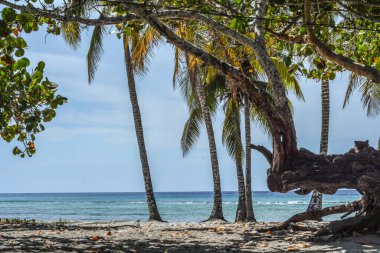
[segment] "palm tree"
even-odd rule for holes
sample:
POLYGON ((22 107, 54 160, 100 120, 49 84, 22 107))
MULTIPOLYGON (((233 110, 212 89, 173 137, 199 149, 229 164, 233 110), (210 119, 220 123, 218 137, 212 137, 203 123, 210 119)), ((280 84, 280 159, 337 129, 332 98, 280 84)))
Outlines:
MULTIPOLYGON (((149 61, 149 56, 153 47, 157 45, 159 40, 158 34, 147 26, 140 37, 140 32, 135 32, 128 36, 123 33, 123 46, 126 70, 128 79, 128 85, 133 114, 136 135, 138 144, 146 194, 149 214, 149 220, 162 221, 157 206, 155 199, 145 144, 144 140, 142 123, 135 85, 134 72, 143 73, 146 71, 146 66, 149 61), (133 50, 131 56, 130 44, 130 40, 133 44, 133 50)), ((93 31, 87 56, 88 80, 90 84, 94 80, 95 74, 103 52, 103 38, 105 26, 96 26, 93 31)), ((70 22, 62 24, 63 36, 65 40, 75 50, 81 41, 79 24, 70 22)), ((78 9, 79 15, 84 15, 85 7, 78 9)))
MULTIPOLYGON (((322 118, 321 134, 320 143, 320 154, 323 155, 327 155, 328 149, 329 122, 330 112, 330 108, 329 85, 329 81, 327 80, 322 80, 321 88, 322 118)), ((322 208, 322 195, 321 193, 317 191, 313 191, 311 199, 309 205, 306 212, 321 210, 322 208)))
POLYGON ((195 93, 200 106, 202 117, 204 121, 206 128, 208 139, 210 156, 213 176, 213 185, 214 189, 213 204, 213 208, 210 216, 208 220, 212 220, 217 219, 225 220, 224 218, 222 204, 222 197, 220 177, 219 167, 218 160, 217 151, 211 115, 208 105, 205 90, 205 88, 200 79, 199 72, 199 68, 197 63, 191 63, 190 57, 186 54, 186 62, 188 70, 189 75, 189 79, 191 86, 195 88, 195 93))
POLYGON ((162 221, 156 203, 153 188, 150 171, 144 139, 143 128, 139 106, 135 85, 134 74, 134 68, 132 62, 129 44, 129 40, 125 34, 123 34, 124 55, 127 74, 128 80, 128 85, 133 114, 136 135, 139 149, 143 175, 144 179, 145 190, 147 199, 149 214, 149 220, 162 221))
POLYGON ((240 108, 239 99, 237 99, 237 94, 230 93, 225 94, 225 99, 226 101, 224 106, 225 110, 225 118, 223 124, 222 141, 227 147, 228 151, 235 161, 236 167, 238 186, 238 205, 237 207, 235 221, 245 221, 247 217, 247 207, 245 187, 245 183, 243 169, 243 162, 244 152, 242 143, 241 138, 241 125, 240 108))
MULTIPOLYGON (((250 146, 251 142, 250 133, 250 123, 251 115, 265 126, 266 124, 259 112, 248 105, 245 114, 249 114, 245 119, 248 137, 246 140, 246 149, 248 149, 248 156, 246 159, 246 175, 248 178, 247 185, 245 185, 242 167, 242 163, 244 156, 244 151, 241 139, 240 120, 240 111, 243 107, 243 94, 232 84, 227 85, 226 78, 221 78, 217 71, 211 67, 207 66, 202 66, 201 71, 197 71, 199 78, 206 83, 203 87, 207 89, 207 103, 209 112, 215 113, 217 105, 214 98, 225 100, 225 118, 223 126, 223 133, 222 140, 231 156, 234 160, 236 165, 238 184, 238 193, 239 197, 235 221, 243 221, 247 220, 247 209, 249 213, 248 221, 255 221, 252 203, 251 177, 250 146)), ((189 151, 199 137, 199 127, 203 119, 200 106, 195 106, 193 102, 197 100, 193 98, 195 88, 180 82, 180 87, 183 94, 188 103, 190 115, 185 125, 181 141, 181 145, 184 155, 189 151)), ((282 69, 281 74, 284 78, 287 89, 295 91, 297 97, 303 99, 302 91, 300 89, 297 81, 293 74, 288 72, 288 70, 279 58, 275 63, 282 69)), ((241 64, 239 58, 249 59, 245 52, 241 58, 238 51, 227 47, 222 53, 230 63, 237 63, 241 64)), ((179 78, 181 70, 179 60, 180 53, 177 49, 176 54, 176 61, 174 75, 174 79, 179 78)), ((223 45, 227 45, 228 41, 221 37, 219 40, 215 40, 223 45)), ((250 66, 246 75, 252 76, 252 66, 249 62, 250 66)), ((258 74, 255 78, 260 78, 258 74)), ((195 64, 186 64, 193 66, 195 64)), ((189 77, 187 75, 183 80, 189 77)))

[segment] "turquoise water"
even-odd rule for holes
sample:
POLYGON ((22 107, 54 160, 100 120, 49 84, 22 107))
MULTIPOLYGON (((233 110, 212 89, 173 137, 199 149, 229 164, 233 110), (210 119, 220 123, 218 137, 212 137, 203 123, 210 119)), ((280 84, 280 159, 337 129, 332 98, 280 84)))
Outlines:
MULTIPOLYGON (((44 221, 55 221, 59 219, 73 221, 113 221, 147 219, 147 209, 144 193, 34 193, 32 194, 0 194, 0 218, 9 218, 32 219, 44 221)), ((155 195, 162 218, 168 221, 201 221, 207 219, 211 211, 212 205, 212 192, 172 192, 168 193, 160 192, 155 195)), ((255 216, 260 221, 283 221, 292 215, 306 210, 310 196, 302 196, 291 193, 274 193, 264 192, 253 192, 255 216)), ((324 195, 324 207, 350 202, 358 199, 359 195, 356 191, 346 190, 333 195, 324 195)), ((237 202, 237 192, 223 192, 223 205, 225 218, 230 221, 234 220, 237 202)), ((327 217, 326 220, 336 219, 339 215, 327 217)))

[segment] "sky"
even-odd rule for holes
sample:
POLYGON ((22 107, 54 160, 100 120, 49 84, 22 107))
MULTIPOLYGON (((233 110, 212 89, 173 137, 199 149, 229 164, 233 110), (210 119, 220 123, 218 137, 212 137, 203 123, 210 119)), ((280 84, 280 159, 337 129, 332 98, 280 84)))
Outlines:
MULTIPOLYGON (((31 158, 20 158, 12 155, 12 149, 16 143, 0 142, 0 193, 85 192, 144 192, 143 180, 123 59, 122 42, 116 38, 115 34, 107 34, 104 43, 104 54, 93 83, 89 86, 87 78, 86 53, 88 49, 91 30, 84 32, 81 45, 77 50, 71 49, 60 36, 47 35, 43 30, 26 37, 29 47, 26 53, 34 66, 41 60, 46 62, 45 74, 50 80, 59 84, 58 93, 68 98, 70 102, 58 109, 57 116, 52 122, 45 124, 46 130, 38 135, 36 140, 37 154, 31 158)), ((156 49, 148 72, 145 76, 137 78, 136 82, 150 167, 155 191, 212 191, 212 175, 206 134, 203 129, 199 142, 187 156, 183 157, 180 148, 180 139, 188 114, 187 108, 184 100, 178 91, 173 90, 172 81, 174 54, 172 46, 165 42, 156 49)), ((369 140, 372 146, 376 146, 380 135, 380 117, 368 118, 361 105, 359 93, 355 93, 348 107, 342 111, 343 98, 348 81, 346 75, 338 76, 331 84, 331 111, 329 153, 343 153, 353 147, 353 140, 369 140)), ((319 149, 321 110, 320 83, 300 78, 300 82, 307 102, 293 100, 298 144, 318 154, 319 149)), ((222 191, 237 191, 236 171, 233 160, 229 157, 221 142, 221 129, 223 114, 221 110, 213 121, 220 166, 222 191)), ((261 155, 254 152, 252 158, 253 190, 267 190, 266 181, 266 171, 269 166, 261 155)), ((252 126, 252 143, 271 146, 267 136, 256 126, 252 126)))

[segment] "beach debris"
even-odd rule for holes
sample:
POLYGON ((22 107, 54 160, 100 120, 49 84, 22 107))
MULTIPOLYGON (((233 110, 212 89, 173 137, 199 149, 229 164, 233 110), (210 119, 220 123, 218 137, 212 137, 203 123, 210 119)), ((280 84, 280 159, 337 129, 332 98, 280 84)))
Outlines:
POLYGON ((265 233, 265 234, 270 235, 272 234, 272 231, 271 230, 267 230, 265 233))
POLYGON ((285 237, 284 240, 287 241, 293 241, 297 238, 293 237, 285 237))
POLYGON ((251 234, 256 235, 260 234, 259 233, 257 230, 253 230, 252 229, 251 234))
POLYGON ((243 227, 243 231, 246 231, 250 229, 249 224, 245 224, 243 227))
POLYGON ((99 241, 97 240, 102 239, 98 236, 91 236, 89 239, 92 241, 99 241))
POLYGON ((225 227, 223 226, 219 226, 216 228, 216 232, 219 234, 223 233, 225 231, 225 227))
POLYGON ((287 251, 289 252, 293 252, 301 250, 300 249, 294 246, 288 246, 287 251))
POLYGON ((269 243, 265 241, 257 243, 257 247, 264 248, 269 246, 269 243))
POLYGON ((295 245, 295 246, 299 248, 307 248, 311 247, 310 243, 305 242, 301 242, 295 245))
MULTIPOLYGON (((139 219, 137 220, 136 220, 134 224, 133 225, 133 226, 138 227, 140 227, 141 223, 141 220, 139 219)), ((149 225, 150 227, 150 224, 149 225)))
POLYGON ((256 246, 257 243, 253 241, 250 241, 246 243, 241 245, 240 248, 247 248, 251 247, 256 246))
POLYGON ((112 234, 111 230, 110 232, 109 230, 106 234, 107 236, 111 236, 112 234))

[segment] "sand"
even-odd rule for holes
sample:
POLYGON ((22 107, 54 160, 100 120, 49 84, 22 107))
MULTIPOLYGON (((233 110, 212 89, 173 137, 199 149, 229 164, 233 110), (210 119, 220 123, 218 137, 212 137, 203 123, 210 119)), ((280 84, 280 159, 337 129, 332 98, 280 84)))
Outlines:
MULTIPOLYGON (((173 223, 145 222, 76 223, 72 222, 41 223, 25 222, 17 223, 1 222, 0 227, 0 252, 7 252, 137 252, 266 252, 380 252, 380 234, 361 235, 356 233, 352 237, 338 238, 327 236, 315 241, 312 236, 313 231, 296 231, 292 230, 278 231, 270 233, 264 230, 278 223, 235 223, 213 222, 198 223, 178 222, 173 223)), ((307 222, 299 225, 315 230, 327 223, 307 222)))

